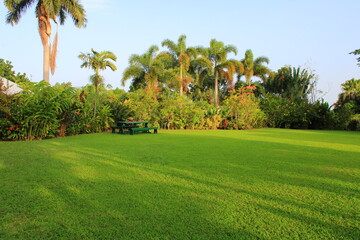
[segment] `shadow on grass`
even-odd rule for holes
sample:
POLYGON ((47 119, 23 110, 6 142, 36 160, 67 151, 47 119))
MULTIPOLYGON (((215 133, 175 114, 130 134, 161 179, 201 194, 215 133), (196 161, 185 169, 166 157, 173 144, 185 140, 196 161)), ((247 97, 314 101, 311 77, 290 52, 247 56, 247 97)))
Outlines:
MULTIPOLYGON (((348 206, 343 211, 337 203, 349 204, 352 198, 358 204, 359 190, 357 186, 358 177, 335 170, 345 165, 357 175, 358 166, 354 160, 339 164, 335 158, 328 160, 327 156, 341 153, 345 157, 360 157, 357 152, 265 141, 211 136, 191 136, 178 134, 179 141, 172 142, 173 136, 163 138, 157 136, 138 136, 129 140, 117 135, 121 141, 114 141, 114 136, 110 135, 106 142, 97 142, 95 138, 88 142, 68 142, 62 145, 57 144, 49 149, 52 142, 45 142, 43 148, 49 151, 48 159, 39 160, 41 164, 34 162, 28 162, 29 166, 22 166, 24 170, 36 171, 37 166, 47 167, 44 173, 48 176, 14 176, 5 180, 19 182, 14 190, 9 183, 0 192, 9 194, 0 199, 1 206, 6 206, 5 224, 13 229, 4 230, 0 237, 55 238, 54 237, 79 239, 83 238, 166 239, 233 239, 314 238, 356 239, 360 234, 359 230, 358 205, 348 206), (275 148, 288 149, 290 153, 297 152, 295 157, 277 156, 269 158, 275 148), (289 236, 283 236, 281 231, 276 229, 281 225, 281 219, 289 220, 289 236), (25 180, 33 183, 30 188, 27 184, 22 185, 25 180), (313 194, 311 199, 303 198, 302 194, 306 195, 313 194), (293 192, 287 196, 288 185, 293 192), (16 199, 18 203, 12 204, 10 199, 16 199), (332 171, 320 169, 328 166, 332 171), (330 181, 333 176, 338 182, 330 181), (307 154, 314 159, 306 159, 307 154), (275 218, 273 224, 269 219, 275 218)), ((5 169, 13 167, 11 162, 6 159, 0 173, 5 169)))
MULTIPOLYGON (((337 218, 343 218, 350 219, 357 221, 357 216, 337 210, 333 210, 326 207, 317 207, 311 204, 306 204, 298 201, 286 199, 274 196, 270 194, 265 194, 257 192, 224 185, 217 179, 213 179, 202 174, 201 171, 187 171, 183 172, 181 169, 173 168, 159 164, 153 164, 139 161, 139 157, 131 159, 134 156, 123 151, 121 158, 117 158, 112 155, 109 159, 109 155, 95 149, 87 149, 83 151, 78 151, 82 154, 94 155, 91 157, 95 162, 115 167, 122 168, 126 167, 129 171, 140 172, 159 177, 160 176, 175 179, 174 182, 182 182, 196 184, 198 187, 205 186, 215 189, 208 192, 208 194, 213 194, 222 191, 231 191, 236 193, 248 195, 256 199, 260 199, 269 202, 276 202, 277 204, 286 205, 293 207, 306 209, 312 212, 316 212, 321 215, 330 215, 337 218), (102 158, 108 160, 98 160, 102 158)), ((301 195, 301 188, 311 188, 321 193, 328 192, 345 197, 358 197, 359 190, 321 181, 314 181, 314 179, 307 179, 312 175, 296 176, 292 176, 293 172, 289 172, 284 169, 281 171, 286 176, 282 176, 281 172, 272 172, 262 175, 256 174, 258 170, 255 167, 250 175, 254 174, 255 179, 278 183, 281 185, 290 185, 296 188, 301 187, 299 193, 301 195)), ((341 238, 345 236, 352 238, 360 233, 356 228, 349 227, 333 224, 313 218, 304 216, 292 217, 292 215, 297 216, 294 212, 282 217, 288 217, 300 221, 306 225, 311 226, 315 225, 328 231, 337 238, 341 238)), ((188 188, 185 183, 183 186, 184 190, 192 192, 194 188, 188 188)), ((177 184, 172 183, 171 187, 178 189, 182 187, 177 184)), ((274 215, 275 211, 268 211, 274 215)), ((279 208, 277 212, 283 212, 279 208)), ((270 207, 271 210, 278 208, 270 207)), ((151 157, 147 159, 151 162, 151 157)), ((244 170, 248 171, 251 167, 244 170)), ((200 143, 202 137, 199 137, 200 143)), ((234 185, 238 184, 234 181, 234 185)), ((207 139, 210 137, 204 137, 207 139)))

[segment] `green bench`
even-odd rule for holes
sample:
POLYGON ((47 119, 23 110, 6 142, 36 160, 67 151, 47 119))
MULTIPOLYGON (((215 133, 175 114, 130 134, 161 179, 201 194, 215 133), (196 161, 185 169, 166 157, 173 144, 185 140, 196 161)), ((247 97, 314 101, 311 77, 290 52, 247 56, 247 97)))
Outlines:
POLYGON ((118 130, 119 128, 119 133, 121 128, 120 126, 115 126, 110 128, 112 128, 112 133, 115 133, 117 128, 118 130))
POLYGON ((157 131, 158 127, 145 127, 141 128, 136 127, 128 129, 130 130, 130 135, 134 135, 134 133, 140 131, 145 132, 149 132, 149 130, 154 130, 154 134, 157 134, 157 131))

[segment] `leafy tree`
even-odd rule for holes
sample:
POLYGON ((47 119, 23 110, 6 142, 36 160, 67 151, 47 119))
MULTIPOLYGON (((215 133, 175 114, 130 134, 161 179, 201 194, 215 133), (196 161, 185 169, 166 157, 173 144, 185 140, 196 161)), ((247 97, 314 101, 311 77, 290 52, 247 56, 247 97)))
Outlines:
POLYGON ((93 49, 91 49, 91 53, 82 53, 78 56, 83 62, 81 66, 81 68, 89 68, 95 71, 94 75, 90 76, 90 80, 94 86, 95 88, 94 110, 94 118, 96 115, 96 105, 98 93, 98 89, 100 85, 104 83, 104 78, 99 73, 100 70, 104 70, 109 67, 112 71, 116 71, 118 69, 117 68, 112 61, 116 62, 117 58, 112 52, 108 51, 106 51, 98 52, 93 49))
POLYGON ((251 83, 251 78, 254 76, 260 77, 260 78, 264 79, 266 74, 270 73, 270 69, 262 64, 265 64, 263 63, 269 64, 269 59, 266 57, 262 56, 255 59, 251 49, 247 49, 245 53, 245 57, 241 61, 244 67, 244 70, 243 75, 245 76, 248 87, 251 83))
POLYGON ((237 54, 237 50, 235 46, 231 45, 226 45, 222 42, 215 39, 211 39, 209 48, 199 48, 202 55, 207 58, 212 62, 212 70, 211 74, 214 78, 214 104, 217 108, 219 105, 219 99, 218 95, 219 85, 219 78, 224 79, 230 84, 232 84, 233 76, 237 70, 240 74, 243 66, 239 61, 233 60, 228 60, 227 57, 228 54, 231 53, 237 54))
POLYGON ((22 74, 18 73, 16 75, 14 69, 13 71, 13 66, 10 61, 5 61, 5 60, 0 58, 0 76, 16 83, 27 82, 31 81, 28 78, 25 73, 22 74))
POLYGON ((56 34, 52 47, 49 41, 51 36, 52 25, 51 27, 51 19, 57 26, 59 21, 61 25, 63 25, 68 13, 71 17, 75 25, 79 28, 85 26, 87 20, 85 16, 85 11, 83 7, 79 2, 79 0, 59 0, 55 1, 35 0, 4 0, 6 8, 7 6, 8 12, 6 22, 12 25, 18 24, 24 12, 32 5, 36 2, 36 16, 38 20, 38 30, 42 41, 44 57, 43 68, 43 80, 49 83, 49 78, 50 68, 53 75, 55 70, 58 38, 58 34, 56 34))
POLYGON ((266 92, 276 94, 282 97, 287 98, 293 101, 307 99, 308 96, 312 91, 316 83, 314 74, 309 73, 306 69, 301 69, 300 67, 296 68, 295 67, 287 66, 280 69, 275 73, 271 73, 268 79, 264 79, 263 84, 263 88, 264 86, 266 92))
POLYGON ((203 99, 203 96, 207 86, 205 83, 206 79, 208 79, 211 75, 212 67, 212 63, 208 58, 201 56, 199 57, 194 58, 196 59, 191 60, 190 64, 189 71, 192 75, 194 80, 192 86, 193 97, 196 99, 203 99))
POLYGON ((162 46, 168 48, 169 52, 169 53, 173 58, 175 63, 174 65, 179 68, 179 74, 178 78, 179 82, 179 86, 180 90, 179 91, 180 95, 183 95, 183 91, 192 80, 193 80, 188 73, 189 68, 190 66, 191 56, 195 56, 197 55, 196 50, 195 48, 187 48, 186 45, 186 35, 181 35, 179 38, 177 43, 175 43, 171 40, 167 39, 162 42, 162 46))

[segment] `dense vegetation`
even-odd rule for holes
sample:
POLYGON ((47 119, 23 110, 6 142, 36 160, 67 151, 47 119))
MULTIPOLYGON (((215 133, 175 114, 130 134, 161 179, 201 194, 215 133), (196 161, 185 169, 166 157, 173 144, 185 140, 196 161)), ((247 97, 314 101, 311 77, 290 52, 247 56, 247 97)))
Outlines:
POLYGON ((360 137, 358 133, 342 131, 314 131, 271 129, 260 129, 251 131, 171 131, 163 130, 157 135, 140 134, 132 137, 109 133, 93 134, 31 142, 0 142, 0 152, 7 158, 0 158, 0 239, 222 239, 359 239, 360 231, 359 214, 360 210, 359 183, 360 137))
POLYGON ((89 67, 96 73, 89 78, 92 84, 78 89, 72 87, 70 83, 51 86, 46 82, 34 83, 26 80, 25 75, 15 74, 9 62, 1 61, 0 68, 5 76, 18 82, 24 90, 22 93, 11 96, 3 94, 4 87, 0 87, 0 139, 17 140, 29 140, 104 131, 120 120, 125 120, 129 117, 138 120, 147 120, 164 129, 247 129, 264 127, 310 129, 321 129, 360 130, 360 80, 352 79, 342 84, 343 90, 337 102, 332 106, 320 99, 316 99, 316 77, 311 70, 298 67, 285 66, 276 71, 272 71, 264 65, 269 63, 269 59, 263 56, 255 58, 251 50, 246 51, 242 60, 228 59, 228 53, 237 53, 237 47, 212 39, 208 47, 186 47, 186 36, 180 36, 177 43, 167 39, 161 43, 168 51, 159 52, 158 46, 151 46, 147 52, 141 55, 133 54, 129 60, 129 66, 124 71, 122 82, 131 81, 130 92, 117 89, 108 89, 104 87, 105 80, 98 71, 108 68, 115 71, 116 56, 108 51, 98 52, 92 49, 92 53, 82 53, 78 56, 82 61, 81 67, 89 67), (253 81, 255 75, 258 81, 253 81))

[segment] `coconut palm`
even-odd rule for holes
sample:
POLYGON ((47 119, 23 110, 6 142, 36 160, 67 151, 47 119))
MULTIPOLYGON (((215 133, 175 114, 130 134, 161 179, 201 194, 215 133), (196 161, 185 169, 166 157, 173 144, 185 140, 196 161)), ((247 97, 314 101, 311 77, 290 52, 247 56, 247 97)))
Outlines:
POLYGON ((5 0, 4 3, 8 10, 6 22, 12 25, 18 24, 24 12, 32 5, 36 2, 36 16, 38 20, 38 29, 41 39, 43 47, 43 80, 49 83, 50 68, 53 75, 54 74, 56 63, 56 59, 58 38, 58 34, 56 34, 53 45, 50 44, 51 30, 52 32, 51 19, 58 26, 58 22, 63 25, 67 16, 70 15, 76 27, 84 27, 87 21, 84 8, 79 2, 79 0, 59 0, 55 1, 35 0, 5 0))
POLYGON ((228 54, 231 53, 237 54, 237 50, 235 46, 231 45, 226 45, 222 42, 215 39, 210 40, 210 48, 199 48, 200 54, 209 59, 212 63, 212 70, 211 74, 214 79, 214 104, 217 108, 219 104, 218 93, 219 87, 219 78, 224 79, 231 85, 233 80, 233 76, 237 71, 240 72, 243 67, 241 62, 234 60, 228 60, 227 57, 228 54))
POLYGON ((123 77, 121 81, 124 87, 126 80, 133 79, 132 87, 136 89, 140 88, 144 86, 148 90, 156 90, 159 82, 164 75, 167 74, 169 78, 173 78, 170 71, 166 71, 167 67, 170 65, 172 60, 170 55, 166 53, 157 54, 159 48, 154 45, 149 48, 147 52, 141 55, 134 54, 130 56, 129 61, 130 66, 126 68, 123 73, 123 77))
POLYGON ((181 35, 178 40, 177 44, 172 41, 168 39, 167 39, 162 42, 162 46, 168 48, 169 52, 169 53, 173 58, 175 63, 176 64, 174 65, 179 67, 179 76, 178 76, 180 91, 179 89, 179 94, 183 96, 184 89, 186 89, 188 84, 193 80, 188 72, 190 66, 191 56, 193 56, 197 55, 196 50, 193 48, 187 48, 186 45, 186 35, 181 35))
POLYGON ((98 91, 98 87, 102 84, 104 83, 104 77, 99 74, 100 70, 106 70, 104 69, 109 68, 113 71, 117 71, 117 68, 112 61, 116 62, 117 58, 112 52, 108 51, 106 51, 98 52, 93 49, 91 49, 91 53, 81 53, 78 57, 84 62, 81 64, 81 68, 88 68, 93 70, 96 72, 90 78, 90 80, 94 86, 95 87, 94 110, 94 118, 96 115, 96 106, 98 91))
POLYGON ((244 67, 244 71, 243 75, 245 76, 247 85, 251 85, 251 78, 254 76, 260 77, 260 78, 264 79, 266 74, 270 74, 270 69, 262 64, 265 64, 263 63, 269 64, 269 59, 266 57, 262 56, 255 59, 253 54, 251 50, 249 48, 245 53, 245 57, 241 61, 244 67))

